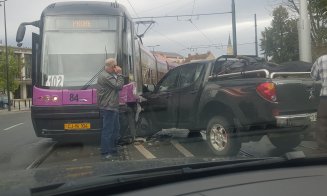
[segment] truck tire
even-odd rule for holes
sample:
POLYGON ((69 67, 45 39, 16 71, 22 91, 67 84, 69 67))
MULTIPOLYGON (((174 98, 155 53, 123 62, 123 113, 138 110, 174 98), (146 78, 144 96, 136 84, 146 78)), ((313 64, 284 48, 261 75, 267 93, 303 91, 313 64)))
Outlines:
POLYGON ((284 151, 286 150, 290 150, 296 147, 300 144, 302 140, 300 135, 298 134, 279 134, 269 134, 268 137, 272 144, 279 149, 284 151))
POLYGON ((232 127, 230 122, 225 118, 221 116, 214 116, 208 123, 206 133, 206 139, 207 143, 214 154, 220 156, 227 156, 236 155, 239 151, 241 147, 241 143, 239 139, 238 138, 233 136, 233 127, 232 127))

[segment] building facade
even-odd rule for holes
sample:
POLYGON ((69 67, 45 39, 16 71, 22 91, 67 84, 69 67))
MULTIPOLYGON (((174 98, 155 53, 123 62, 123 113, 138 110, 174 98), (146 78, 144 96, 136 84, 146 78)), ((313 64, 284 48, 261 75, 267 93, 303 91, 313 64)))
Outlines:
POLYGON ((186 57, 184 63, 193 62, 203 60, 212 60, 216 58, 212 52, 211 51, 207 51, 209 52, 203 54, 199 54, 197 53, 193 55, 189 54, 188 55, 187 59, 186 57))
POLYGON ((157 56, 161 56, 162 58, 167 59, 168 62, 170 62, 178 64, 182 64, 186 58, 181 55, 177 53, 167 52, 157 51, 153 51, 152 53, 157 56))
MULTIPOLYGON (((32 96, 32 49, 30 48, 23 48, 8 46, 8 50, 12 49, 17 59, 20 59, 20 63, 18 66, 19 71, 17 72, 19 73, 16 77, 16 81, 20 82, 19 83, 19 87, 15 92, 11 92, 12 94, 11 98, 16 99, 22 99, 31 98, 32 96)), ((5 52, 5 47, 4 45, 0 45, 0 53, 5 52)))

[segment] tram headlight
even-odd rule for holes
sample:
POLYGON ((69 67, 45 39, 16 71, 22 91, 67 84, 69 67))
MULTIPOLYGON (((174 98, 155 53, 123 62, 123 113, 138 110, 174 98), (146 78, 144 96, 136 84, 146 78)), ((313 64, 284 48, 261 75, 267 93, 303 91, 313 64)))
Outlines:
POLYGON ((54 95, 55 96, 46 95, 44 96, 40 96, 39 99, 44 101, 45 102, 51 102, 49 101, 54 102, 58 102, 59 98, 58 96, 54 95))
POLYGON ((58 100, 58 96, 53 96, 52 99, 53 102, 57 102, 58 100))
POLYGON ((51 98, 50 97, 49 95, 45 95, 44 97, 43 95, 43 99, 45 102, 49 102, 51 98))

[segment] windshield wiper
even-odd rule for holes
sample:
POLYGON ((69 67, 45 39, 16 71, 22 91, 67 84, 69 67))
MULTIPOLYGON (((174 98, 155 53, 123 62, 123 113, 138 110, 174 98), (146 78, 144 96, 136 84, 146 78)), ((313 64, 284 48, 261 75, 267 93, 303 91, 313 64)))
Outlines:
MULTIPOLYGON (((85 178, 77 181, 64 183, 58 183, 41 187, 32 188, 31 191, 32 195, 61 195, 75 193, 82 193, 86 195, 90 192, 95 193, 95 191, 101 191, 102 188, 109 189, 118 187, 124 184, 129 184, 139 182, 143 180, 149 180, 155 182, 158 180, 164 183, 163 179, 173 177, 172 179, 179 176, 190 175, 196 174, 199 170, 207 168, 222 167, 230 165, 240 164, 247 163, 254 161, 262 161, 268 158, 253 158, 251 159, 242 159, 218 161, 208 162, 204 162, 188 164, 171 166, 140 170, 128 172, 107 175, 85 178)), ((151 183, 148 184, 150 187, 151 183)))
POLYGON ((85 90, 91 85, 92 85, 95 80, 101 73, 104 69, 104 67, 101 67, 101 69, 87 82, 81 89, 81 90, 85 90))
MULTIPOLYGON (((99 71, 80 89, 82 90, 86 90, 89 86, 93 84, 94 81, 100 74, 104 69, 104 65, 103 67, 101 67, 99 71)), ((108 57, 107 53, 106 44, 105 47, 105 60, 108 58, 107 55, 108 57)))

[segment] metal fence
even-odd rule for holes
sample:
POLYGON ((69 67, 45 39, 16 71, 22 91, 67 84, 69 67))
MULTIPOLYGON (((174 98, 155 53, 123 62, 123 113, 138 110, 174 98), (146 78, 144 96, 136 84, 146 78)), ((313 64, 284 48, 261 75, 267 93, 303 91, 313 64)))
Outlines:
POLYGON ((13 99, 12 102, 12 108, 14 109, 23 110, 30 109, 32 104, 32 99, 30 98, 26 99, 13 99))

